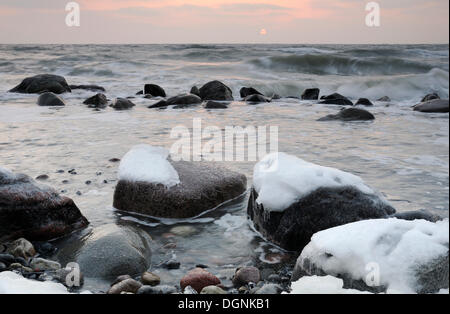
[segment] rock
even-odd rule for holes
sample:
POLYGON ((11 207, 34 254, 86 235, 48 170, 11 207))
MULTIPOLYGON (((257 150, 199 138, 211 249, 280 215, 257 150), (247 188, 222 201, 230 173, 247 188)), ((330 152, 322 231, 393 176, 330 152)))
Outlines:
POLYGON ((329 115, 319 119, 318 121, 331 121, 335 120, 346 121, 368 121, 373 120, 375 119, 374 115, 367 111, 362 109, 356 108, 349 108, 341 110, 338 114, 333 115, 329 115))
POLYGON ((373 106, 373 104, 369 99, 365 98, 360 98, 355 105, 356 106, 360 105, 365 106, 373 106))
POLYGON ((171 228, 169 232, 175 235, 182 237, 188 237, 198 233, 198 231, 195 227, 191 226, 177 226, 175 227, 171 228))
POLYGON ((202 290, 202 289, 208 286, 215 286, 221 283, 219 279, 204 269, 200 268, 195 268, 187 273, 180 281, 180 285, 183 291, 187 286, 190 286, 196 290, 199 294, 202 290))
POLYGON ((8 269, 6 265, 4 263, 0 262, 0 272, 6 271, 8 269))
POLYGON ((36 252, 34 246, 27 240, 23 238, 19 238, 21 239, 16 240, 10 244, 7 250, 7 252, 15 257, 20 257, 26 259, 26 260, 36 255, 36 252))
POLYGON ((142 286, 142 284, 133 279, 127 279, 123 281, 122 281, 111 287, 107 293, 108 294, 121 294, 125 292, 134 294, 138 292, 138 291, 142 286))
POLYGON ((16 260, 14 256, 10 254, 2 253, 0 255, 0 262, 8 266, 16 262, 16 260))
POLYGON ((130 101, 130 100, 122 98, 116 98, 112 103, 110 106, 116 110, 126 110, 131 108, 135 106, 135 104, 130 101))
POLYGON ((132 279, 133 278, 129 275, 119 275, 121 276, 117 276, 113 283, 112 282, 111 287, 123 281, 128 279, 132 279))
POLYGON ((342 105, 340 106, 353 106, 353 103, 347 98, 337 93, 334 93, 334 94, 322 97, 321 99, 324 99, 318 104, 342 105))
POLYGON ((258 103, 271 102, 271 99, 264 96, 259 95, 257 94, 253 94, 255 95, 250 95, 245 98, 245 102, 252 103, 258 103))
POLYGON ((237 270, 232 280, 235 287, 240 287, 246 285, 250 283, 254 283, 257 284, 261 279, 260 270, 255 267, 244 267, 237 269, 237 270))
POLYGON ((38 97, 37 104, 40 106, 65 106, 65 103, 63 99, 53 93, 49 92, 45 92, 38 97))
POLYGON ((448 113, 449 111, 449 101, 448 99, 444 100, 436 99, 434 100, 428 101, 418 104, 417 105, 413 107, 415 112, 416 111, 427 113, 448 113))
POLYGON ((57 249, 55 246, 48 242, 39 242, 39 241, 33 243, 34 247, 38 254, 45 257, 45 256, 49 256, 54 254, 57 250, 57 249))
POLYGON ((243 87, 242 89, 241 87, 240 94, 241 98, 245 99, 247 97, 251 95, 259 95, 264 96, 263 94, 252 87, 243 87))
POLYGON ((150 94, 151 95, 154 97, 166 97, 166 93, 163 88, 157 85, 153 84, 146 84, 144 87, 144 94, 146 95, 150 94))
POLYGON ((119 180, 114 193, 114 208, 125 211, 138 213, 163 218, 189 218, 194 217, 227 201, 235 198, 243 194, 247 188, 247 181, 245 176, 205 162, 198 163, 181 161, 177 162, 172 161, 171 164, 178 173, 181 183, 175 186, 168 188, 160 183, 159 185, 143 182, 132 182, 124 180, 119 180))
POLYGON ((43 181, 48 180, 49 178, 49 176, 47 175, 38 175, 40 176, 36 177, 36 180, 43 181))
POLYGON ((71 85, 69 86, 71 90, 76 90, 78 89, 92 91, 101 91, 105 92, 105 88, 101 86, 95 85, 71 85))
POLYGON ((282 281, 281 277, 277 274, 272 274, 267 277, 267 281, 271 283, 281 283, 282 281))
POLYGON ((197 294, 199 293, 190 286, 188 286, 184 288, 183 294, 189 294, 194 295, 192 294, 197 294))
POLYGON ((280 294, 282 291, 283 290, 281 286, 277 285, 278 284, 268 283, 270 284, 266 284, 262 287, 256 290, 255 294, 260 294, 271 295, 280 294))
POLYGON ((29 273, 33 273, 33 269, 32 269, 29 267, 23 266, 22 264, 18 263, 14 263, 9 266, 10 271, 11 270, 15 270, 21 272, 23 274, 29 273))
POLYGON ((437 215, 431 213, 424 210, 420 210, 418 211, 413 211, 397 213, 393 215, 392 215, 388 217, 395 218, 412 221, 415 220, 425 220, 431 222, 435 222, 443 220, 443 218, 437 215))
POLYGON ((53 189, 45 185, 39 184, 26 175, 16 174, 0 167, 0 239, 10 240, 22 237, 31 240, 49 240, 64 236, 78 229, 84 228, 88 225, 88 221, 81 213, 72 200, 66 197, 61 196, 53 189))
POLYGON ((383 102, 390 102, 391 100, 388 96, 384 96, 380 98, 376 101, 383 102))
POLYGON ((81 287, 84 283, 84 276, 80 269, 76 269, 73 267, 65 267, 67 268, 62 268, 55 271, 53 277, 56 280, 69 288, 76 287, 81 287), (77 277, 74 276, 76 271, 76 273, 77 277))
POLYGON ((232 90, 227 86, 221 82, 217 81, 213 81, 206 84, 202 87, 200 89, 200 97, 204 100, 230 101, 233 101, 234 99, 232 94, 232 90))
POLYGON ((160 101, 154 104, 147 107, 147 108, 151 109, 156 108, 164 108, 168 106, 168 105, 167 101, 163 100, 160 101))
POLYGON ((207 286, 202 289, 200 294, 215 295, 227 294, 228 293, 221 288, 217 286, 207 286))
POLYGON ((200 92, 197 86, 193 86, 190 91, 190 94, 192 94, 200 97, 200 92))
POLYGON ((161 282, 161 281, 160 277, 150 272, 146 272, 141 276, 141 280, 144 285, 155 286, 159 285, 161 282))
POLYGON ((165 262, 161 265, 165 268, 169 270, 172 270, 179 269, 181 265, 180 262, 179 262, 175 260, 170 260, 165 262))
POLYGON ((57 255, 58 260, 65 264, 71 262, 75 262, 79 264, 82 271, 87 278, 113 278, 125 274, 136 275, 141 274, 147 270, 151 264, 151 251, 150 246, 151 238, 145 231, 133 226, 120 226, 113 224, 108 224, 96 228, 82 235, 81 239, 78 239, 76 235, 66 243, 57 255))
POLYGON ((140 294, 159 295, 164 295, 173 294, 177 293, 177 289, 175 287, 164 285, 154 287, 150 286, 143 286, 138 290, 136 294, 140 294))
POLYGON ((103 94, 99 93, 87 99, 82 103, 88 105, 89 105, 90 108, 105 108, 108 102, 107 97, 103 94))
POLYGON ((30 267, 35 271, 51 271, 51 270, 55 271, 61 269, 61 264, 57 262, 52 261, 41 258, 33 258, 30 263, 30 267))
POLYGON ((196 104, 200 104, 202 101, 200 97, 192 94, 184 94, 169 98, 167 101, 167 106, 174 105, 182 106, 186 106, 196 104))
POLYGON ((344 288, 348 288, 377 293, 384 292, 389 289, 401 293, 412 293, 427 294, 436 293, 442 289, 449 289, 449 231, 448 220, 433 223, 422 220, 409 221, 398 219, 377 219, 357 222, 322 231, 314 235, 311 241, 298 258, 292 277, 292 282, 304 276, 323 276, 330 275, 344 280, 344 288))
POLYGON ((204 106, 205 109, 227 109, 228 107, 228 105, 224 103, 213 101, 207 101, 204 106))
POLYGON ((310 89, 306 89, 301 96, 301 99, 304 100, 317 100, 319 99, 320 89, 316 88, 312 88, 310 89))
POLYGON ((436 93, 432 93, 430 94, 429 94, 425 96, 424 97, 421 101, 421 103, 433 100, 437 100, 441 99, 439 95, 436 93))
POLYGON ((141 90, 137 92, 136 95, 142 95, 145 93, 143 92, 145 91, 141 90))
POLYGON ((67 92, 72 92, 64 77, 59 76, 55 75, 45 74, 41 74, 43 75, 38 75, 24 79, 19 85, 9 91, 15 93, 23 93, 34 94, 46 92, 51 92, 57 94, 61 94, 67 92))

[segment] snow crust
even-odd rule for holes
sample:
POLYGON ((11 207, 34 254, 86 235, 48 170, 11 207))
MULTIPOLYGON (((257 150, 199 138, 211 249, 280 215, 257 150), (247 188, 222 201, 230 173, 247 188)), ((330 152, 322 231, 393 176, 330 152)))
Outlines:
POLYGON ((67 288, 63 285, 58 283, 50 282, 41 282, 27 279, 18 274, 9 271, 5 271, 0 273, 0 294, 69 294, 67 288))

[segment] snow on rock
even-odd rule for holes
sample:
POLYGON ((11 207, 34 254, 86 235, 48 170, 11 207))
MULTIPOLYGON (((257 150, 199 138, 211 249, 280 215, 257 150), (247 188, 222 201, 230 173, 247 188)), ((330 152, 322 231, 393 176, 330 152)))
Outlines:
POLYGON ((119 180, 134 182, 144 182, 156 184, 161 184, 167 187, 172 187, 180 183, 179 176, 177 172, 168 160, 169 151, 164 148, 147 145, 139 145, 132 148, 122 159, 119 168, 119 180))
POLYGON ((352 174, 344 172, 334 168, 324 167, 311 163, 305 161, 297 157, 283 153, 272 153, 263 158, 254 168, 254 179, 253 186, 258 194, 257 202, 264 205, 264 209, 272 211, 283 211, 291 205, 297 200, 307 195, 320 187, 333 187, 352 186, 367 194, 374 194, 375 192, 364 183, 362 179, 352 174))
POLYGON ((358 290, 350 289, 344 289, 344 284, 343 280, 335 277, 329 276, 307 276, 309 277, 304 277, 295 282, 293 282, 291 288, 292 290, 290 294, 370 294, 370 292, 363 292, 358 290))
POLYGON ((342 277, 348 286, 361 288, 361 282, 369 287, 383 287, 382 292, 387 289, 407 293, 435 293, 442 289, 448 289, 449 277, 449 219, 435 223, 422 220, 407 221, 393 218, 361 221, 322 231, 314 235, 310 243, 304 249, 298 260, 294 270, 293 281, 304 275, 329 275, 342 277))
POLYGON ((20 275, 13 272, 6 271, 0 273, 0 294, 67 294, 69 293, 67 289, 64 285, 58 283, 50 282, 42 282, 31 280, 25 278, 20 275))

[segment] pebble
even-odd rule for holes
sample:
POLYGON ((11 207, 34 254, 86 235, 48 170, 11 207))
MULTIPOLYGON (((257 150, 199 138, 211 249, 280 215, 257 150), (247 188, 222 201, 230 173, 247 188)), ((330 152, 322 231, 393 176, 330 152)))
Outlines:
POLYGON ((55 172, 61 174, 64 173, 66 172, 63 170, 58 170, 55 172))
POLYGON ((193 287, 199 294, 203 288, 208 286, 221 284, 221 281, 215 276, 209 272, 201 268, 195 268, 187 273, 181 280, 180 283, 181 288, 183 289, 188 286, 193 287))
POLYGON ((92 181, 89 180, 84 183, 87 185, 93 184, 92 183, 92 181))
POLYGON ((69 180, 63 180, 62 183, 64 184, 68 184, 69 182, 69 180))
POLYGON ((227 294, 226 291, 225 291, 219 287, 215 286, 208 286, 204 288, 203 288, 200 294, 213 294, 217 295, 222 294, 227 294))
POLYGON ((57 262, 40 258, 35 258, 31 260, 30 265, 31 268, 36 271, 58 270, 61 269, 61 265, 57 262))
POLYGON ((170 232, 171 233, 177 236, 183 237, 187 237, 197 233, 197 229, 191 226, 178 226, 171 229, 170 232))
POLYGON ((238 287, 246 285, 250 283, 256 283, 260 282, 261 278, 260 271, 256 267, 248 266, 246 267, 238 268, 232 280, 234 285, 238 287))
POLYGON ((113 158, 108 161, 111 162, 116 163, 121 161, 121 159, 117 158, 113 158))
POLYGON ((159 285, 161 281, 160 277, 150 272, 146 272, 141 276, 141 280, 144 285, 155 286, 159 285))
POLYGON ((19 238, 21 239, 16 240, 10 244, 8 249, 7 252, 17 258, 17 257, 21 257, 25 259, 28 259, 34 256, 36 253, 34 246, 27 240, 23 238, 19 238))
POLYGON ((143 286, 138 290, 136 294, 149 294, 158 295, 173 294, 178 292, 176 288, 172 286, 162 285, 154 287, 150 286, 143 286))
POLYGON ((180 262, 179 262, 175 260, 170 260, 163 263, 162 266, 163 267, 167 269, 172 270, 179 269, 181 265, 180 262))
POLYGON ((142 284, 133 279, 126 279, 112 286, 107 293, 108 294, 121 294, 125 292, 128 293, 132 293, 134 294, 138 292, 138 291, 142 286, 142 284))
POLYGON ((38 175, 40 176, 36 177, 36 180, 42 180, 40 181, 48 180, 49 178, 49 176, 45 174, 43 175, 38 175))

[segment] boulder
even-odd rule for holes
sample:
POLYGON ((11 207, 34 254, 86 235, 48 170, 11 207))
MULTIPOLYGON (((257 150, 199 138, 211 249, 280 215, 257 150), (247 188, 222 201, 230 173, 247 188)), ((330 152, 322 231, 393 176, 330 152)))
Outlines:
POLYGON ((449 287, 449 224, 448 219, 434 223, 421 220, 410 221, 392 218, 371 220, 357 222, 322 231, 314 235, 297 260, 292 278, 292 282, 304 276, 333 276, 342 279, 344 283, 344 288, 348 288, 378 293, 388 291, 404 293, 436 293, 449 287))
POLYGON ((207 101, 204 106, 205 109, 227 109, 229 104, 220 102, 213 101, 207 101))
POLYGON ((261 95, 257 94, 252 94, 254 95, 250 95, 245 98, 245 102, 252 103, 260 103, 271 102, 271 99, 261 95))
POLYGON ((348 98, 337 93, 334 93, 334 94, 322 97, 322 101, 318 103, 321 104, 339 105, 343 106, 353 106, 353 104, 348 98))
POLYGON ((395 209, 391 207, 383 197, 366 185, 362 179, 349 173, 335 169, 312 164, 290 155, 280 153, 278 154, 269 154, 255 166, 253 187, 250 194, 248 209, 248 214, 252 221, 256 230, 262 234, 266 239, 287 250, 300 252, 309 242, 313 234, 320 231, 352 222, 368 219, 383 218, 395 213, 395 209))
POLYGON ((76 230, 87 226, 88 222, 71 199, 59 195, 57 191, 43 184, 39 184, 29 177, 21 174, 15 174, 7 170, 0 167, 0 239, 16 239, 22 237, 31 240, 48 240, 58 238, 70 233, 76 230))
POLYGON ((192 94, 200 97, 200 92, 197 86, 193 86, 190 91, 190 94, 192 94))
POLYGON ((390 102, 391 100, 388 96, 384 96, 378 99, 377 100, 377 101, 382 102, 390 102))
POLYGON ((45 92, 38 97, 37 104, 40 106, 65 106, 65 103, 63 99, 51 92, 45 92))
POLYGON ((67 92, 72 92, 64 77, 55 75, 47 74, 38 75, 24 79, 19 85, 9 91, 15 93, 23 93, 34 94, 46 92, 51 92, 57 94, 61 94, 67 92))
POLYGON ((430 93, 432 94, 428 94, 422 98, 421 103, 433 100, 440 99, 441 99, 439 95, 436 93, 430 93))
POLYGON ((219 81, 211 81, 200 88, 200 97, 204 100, 230 101, 234 100, 233 96, 232 91, 228 86, 219 81))
POLYGON ((216 286, 222 283, 217 277, 213 275, 209 272, 204 269, 200 268, 195 268, 187 273, 180 281, 180 285, 182 290, 189 286, 190 286, 194 289, 200 294, 204 287, 212 286, 216 286))
POLYGON ((241 87, 240 94, 241 98, 245 99, 247 97, 251 95, 259 95, 264 96, 263 94, 252 87, 243 87, 242 89, 241 87))
POLYGON ((125 225, 107 224, 85 232, 80 235, 76 235, 64 242, 61 249, 57 254, 57 259, 64 265, 71 262, 75 262, 80 265, 80 269, 86 278, 102 278, 109 279, 125 274, 134 276, 139 275, 146 271, 151 266, 151 247, 150 249, 151 238, 146 232, 137 227, 125 225))
POLYGON ((356 102, 355 106, 361 105, 362 106, 373 106, 373 104, 369 99, 365 98, 361 98, 356 102))
POLYGON ((169 98, 166 102, 167 106, 174 105, 181 106, 179 107, 187 106, 195 104, 200 104, 202 101, 200 97, 193 94, 183 94, 169 98))
POLYGON ((414 106, 414 111, 417 111, 427 113, 448 113, 449 111, 449 101, 448 99, 444 100, 439 99, 435 99, 435 100, 426 101, 414 106))
POLYGON ((135 104, 129 100, 128 99, 120 98, 116 98, 112 103, 110 106, 116 110, 126 110, 131 108, 135 106, 135 104))
POLYGON ((374 115, 367 111, 362 109, 356 108, 349 108, 341 110, 338 114, 336 114, 328 115, 324 117, 319 119, 318 121, 331 121, 335 120, 346 121, 368 121, 373 120, 375 119, 374 115))
POLYGON ((83 102, 83 104, 89 105, 90 108, 105 108, 108 102, 107 98, 104 94, 100 93, 97 94, 87 99, 83 102))
POLYGON ((312 88, 310 89, 306 89, 301 96, 301 99, 304 100, 317 100, 319 99, 320 89, 316 88, 312 88))
POLYGON ((144 87, 144 94, 147 95, 149 94, 153 96, 154 97, 166 97, 166 93, 164 89, 161 87, 157 85, 153 84, 146 84, 144 87))
POLYGON ((206 211, 214 208, 225 202, 236 198, 244 193, 247 188, 247 181, 245 176, 207 162, 192 162, 167 160, 169 152, 161 149, 162 156, 156 147, 146 146, 136 146, 122 159, 119 169, 119 181, 115 189, 113 206, 119 210, 163 218, 188 218, 197 216, 206 211), (135 160, 139 160, 140 168, 135 171, 135 160))
POLYGON ((91 91, 95 92, 96 91, 101 91, 105 92, 106 91, 104 87, 96 85, 70 85, 70 89, 72 90, 76 90, 78 89, 91 91))

